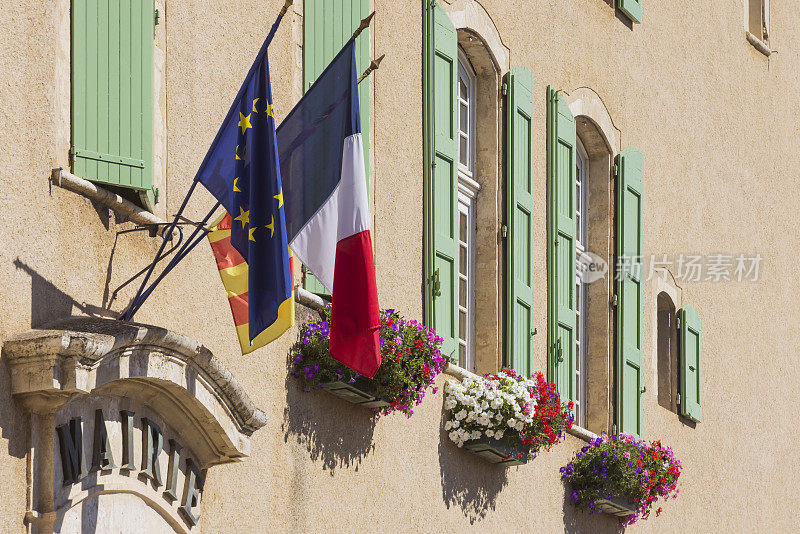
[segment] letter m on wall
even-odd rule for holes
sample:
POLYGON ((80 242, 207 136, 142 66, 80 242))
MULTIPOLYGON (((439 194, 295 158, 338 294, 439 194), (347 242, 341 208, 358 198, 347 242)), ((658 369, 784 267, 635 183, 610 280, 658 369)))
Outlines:
POLYGON ((152 211, 153 205, 153 75, 154 4, 152 0, 140 0, 127 2, 96 0, 73 0, 72 5, 72 135, 71 155, 74 175, 99 183, 152 211))

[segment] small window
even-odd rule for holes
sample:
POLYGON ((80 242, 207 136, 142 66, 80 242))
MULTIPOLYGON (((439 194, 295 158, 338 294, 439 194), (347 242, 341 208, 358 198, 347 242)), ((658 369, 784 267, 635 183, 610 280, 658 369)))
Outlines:
POLYGON ((748 0, 747 4, 748 8, 747 17, 747 37, 753 46, 766 55, 770 55, 771 51, 769 47, 769 0, 748 0))
POLYGON ((658 401, 659 405, 673 412, 678 414, 678 399, 679 384, 676 312, 676 308, 670 296, 666 292, 662 292, 657 295, 657 359, 658 381, 658 401))
POLYGON ((458 245, 459 249, 458 298, 458 350, 459 366, 470 371, 475 371, 475 277, 476 251, 475 240, 476 218, 475 211, 477 195, 481 186, 474 180, 475 158, 475 74, 463 51, 459 50, 458 111, 458 222, 458 245))

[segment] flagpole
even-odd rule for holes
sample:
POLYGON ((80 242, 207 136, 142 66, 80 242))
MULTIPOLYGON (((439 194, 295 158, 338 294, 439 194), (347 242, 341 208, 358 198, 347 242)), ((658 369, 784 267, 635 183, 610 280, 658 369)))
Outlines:
MULTIPOLYGON (((148 269, 146 274, 140 286, 129 305, 122 313, 119 317, 119 320, 127 321, 132 319, 133 315, 137 311, 144 299, 134 308, 143 292, 146 285, 153 273, 156 264, 162 259, 162 255, 166 246, 167 236, 171 236, 179 219, 186 207, 189 199, 193 193, 199 181, 199 176, 196 175, 180 207, 167 231, 162 234, 163 239, 155 258, 148 269)), ((259 54, 263 53, 270 43, 276 32, 284 15, 293 4, 293 0, 286 0, 270 30, 259 54)), ((245 78, 245 84, 252 73, 252 66, 251 70, 245 78)), ((226 121, 233 112, 232 106, 226 117, 226 121)), ((235 100, 239 98, 242 89, 241 88, 235 100)), ((171 263, 164 269, 171 269, 170 265, 175 266, 171 263)), ((179 253, 173 259, 177 257, 183 258, 179 253)), ((217 142, 217 138, 215 138, 212 146, 217 142)), ((164 271, 159 278, 159 280, 163 278, 164 271)), ((155 283, 150 289, 155 286, 155 283)))
POLYGON ((358 85, 367 77, 373 72, 378 69, 380 64, 386 55, 384 54, 374 60, 372 60, 369 66, 362 74, 357 80, 358 85))
POLYGON ((155 288, 178 263, 206 236, 209 231, 205 226, 208 221, 220 205, 218 201, 201 222, 195 229, 181 248, 173 257, 168 264, 148 288, 141 293, 141 295, 135 296, 125 313, 124 320, 128 321, 132 320, 134 315, 140 308, 155 288), (204 232, 196 239, 197 235, 200 231, 204 232))
POLYGON ((352 40, 359 36, 364 29, 368 28, 372 20, 375 15, 375 10, 369 15, 363 19, 358 27, 354 32, 351 38, 352 40))
POLYGON ((144 278, 131 303, 119 317, 120 320, 130 320, 133 314, 131 311, 133 305, 141 294, 150 278, 166 246, 168 236, 171 236, 174 229, 177 224, 179 219, 186 207, 189 199, 193 193, 198 183, 197 176, 193 181, 180 207, 167 231, 162 234, 163 239, 160 247, 144 278))

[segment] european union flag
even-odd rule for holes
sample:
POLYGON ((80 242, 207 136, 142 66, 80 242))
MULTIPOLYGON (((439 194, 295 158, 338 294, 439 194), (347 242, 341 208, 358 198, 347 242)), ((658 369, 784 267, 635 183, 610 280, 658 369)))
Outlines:
POLYGON ((232 218, 231 243, 248 264, 248 290, 249 336, 251 341, 261 332, 276 321, 280 305, 292 296, 291 277, 275 125, 273 110, 267 48, 274 32, 270 32, 199 169, 196 177, 220 202, 232 218))

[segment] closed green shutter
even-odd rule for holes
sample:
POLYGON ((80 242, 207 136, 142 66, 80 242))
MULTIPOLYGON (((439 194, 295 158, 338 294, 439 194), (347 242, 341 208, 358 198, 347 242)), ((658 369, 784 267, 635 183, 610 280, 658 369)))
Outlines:
POLYGON ((643 300, 642 271, 643 224, 642 213, 644 167, 643 156, 637 149, 627 148, 618 156, 617 211, 617 261, 618 267, 616 287, 618 302, 617 312, 616 357, 617 386, 616 391, 618 431, 641 437, 643 430, 643 406, 642 331, 643 300))
POLYGON ((680 404, 681 414, 697 422, 701 422, 701 327, 699 315, 691 305, 686 305, 678 311, 679 333, 680 337, 679 341, 680 389, 680 404))
MULTIPOLYGON (((308 89, 350 38, 362 19, 369 15, 369 0, 304 0, 304 44, 303 48, 304 60, 304 90, 308 89)), ((365 169, 369 175, 369 84, 366 82, 359 84, 360 121, 365 160, 365 169)), ((370 29, 366 28, 356 40, 356 58, 357 72, 363 72, 369 65, 369 39, 370 29)), ((304 285, 306 289, 315 293, 330 294, 316 278, 308 274, 304 285)))
POLYGON ((550 377, 554 380, 563 398, 577 400, 576 353, 576 180, 576 127, 575 120, 567 104, 552 87, 548 87, 547 147, 548 181, 547 187, 548 201, 548 340, 549 354, 548 361, 550 377))
POLYGON ((641 14, 641 0, 618 0, 617 4, 620 10, 634 22, 636 23, 640 23, 642 19, 641 14))
POLYGON ((152 83, 154 23, 154 6, 152 1, 123 2, 94 0, 74 0, 72 5, 72 141, 73 173, 78 176, 108 186, 134 190, 133 198, 152 211, 154 197, 152 189, 153 171, 153 87, 152 83))
POLYGON ((533 269, 532 265, 533 223, 533 148, 534 80, 532 73, 526 67, 516 67, 505 76, 508 89, 506 134, 507 178, 506 182, 508 237, 507 242, 507 310, 506 315, 507 365, 528 377, 533 370, 533 269))
POLYGON ((457 361, 458 306, 457 175, 457 117, 456 112, 457 56, 457 37, 455 28, 447 15, 435 1, 426 6, 424 50, 425 91, 424 95, 425 227, 424 243, 425 253, 425 320, 444 339, 442 354, 457 361))

